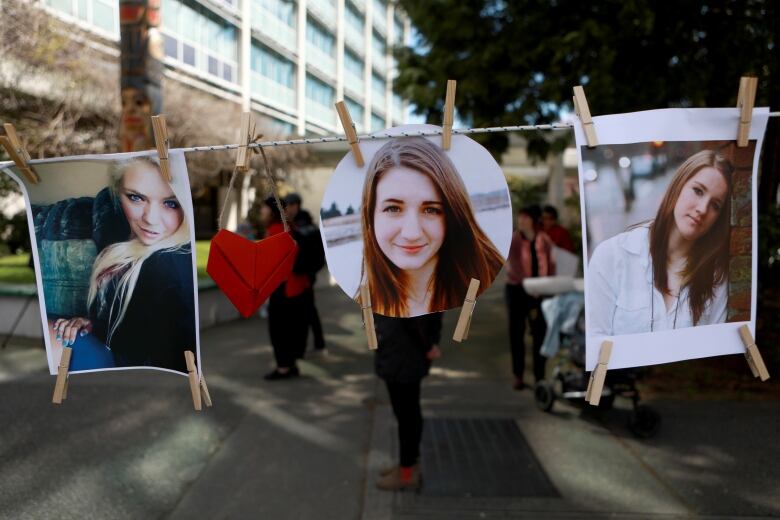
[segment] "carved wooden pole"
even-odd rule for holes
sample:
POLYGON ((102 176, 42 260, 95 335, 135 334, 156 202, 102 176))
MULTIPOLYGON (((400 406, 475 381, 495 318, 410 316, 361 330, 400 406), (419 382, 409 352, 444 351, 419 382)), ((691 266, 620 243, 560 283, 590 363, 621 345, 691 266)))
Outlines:
POLYGON ((151 126, 151 115, 161 114, 162 108, 162 95, 163 55, 162 36, 159 31, 160 19, 160 0, 120 0, 121 70, 121 94, 122 112, 120 126, 120 139, 123 152, 137 151, 150 149, 154 147, 151 126))

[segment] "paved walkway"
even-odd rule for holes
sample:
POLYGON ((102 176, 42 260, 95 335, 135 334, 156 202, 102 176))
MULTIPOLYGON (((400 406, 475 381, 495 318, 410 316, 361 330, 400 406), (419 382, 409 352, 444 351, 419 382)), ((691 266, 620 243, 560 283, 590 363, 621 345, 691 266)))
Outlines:
MULTIPOLYGON (((633 438, 624 425, 627 409, 602 414, 559 403, 550 415, 535 410, 530 391, 514 392, 510 387, 508 350, 500 285, 479 300, 467 343, 443 342, 444 355, 423 387, 423 408, 429 424, 425 447, 451 469, 445 478, 428 482, 423 493, 380 493, 373 488, 375 470, 390 461, 394 448, 394 425, 384 388, 373 375, 371 354, 366 352, 358 308, 337 288, 321 287, 317 294, 331 355, 304 361, 300 380, 269 383, 261 378, 272 362, 265 321, 257 318, 208 329, 202 335, 203 363, 215 406, 199 414, 193 411, 186 379, 150 371, 80 375, 71 379, 68 400, 60 407, 50 404, 53 378, 45 373, 43 352, 33 345, 12 342, 0 357, 0 518, 101 518, 436 519, 487 518, 668 518, 697 515, 729 518, 780 515, 780 444, 780 402, 726 402, 669 400, 652 402, 664 418, 660 435, 646 442, 633 438), (500 443, 507 456, 526 454, 526 464, 515 468, 501 463, 501 450, 489 452, 489 442, 500 443), (517 489, 514 496, 488 496, 490 489, 517 489), (493 463, 483 465, 479 450, 493 463)), ((444 337, 451 337, 457 315, 450 313, 445 320, 444 337)))

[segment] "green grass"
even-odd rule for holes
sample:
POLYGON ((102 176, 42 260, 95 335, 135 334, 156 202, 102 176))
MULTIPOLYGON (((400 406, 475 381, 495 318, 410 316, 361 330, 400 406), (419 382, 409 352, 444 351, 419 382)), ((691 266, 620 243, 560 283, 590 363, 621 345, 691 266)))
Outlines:
MULTIPOLYGON (((20 284, 31 283, 35 283, 35 278, 34 271, 28 267, 29 253, 12 255, 0 257, 0 283, 15 283, 20 284)), ((208 278, 206 271, 206 266, 210 245, 210 241, 207 240, 203 241, 196 241, 196 254, 198 278, 201 279, 208 278)))
POLYGON ((33 269, 28 268, 29 254, 23 254, 0 257, 0 283, 15 283, 20 284, 35 283, 35 277, 33 269))

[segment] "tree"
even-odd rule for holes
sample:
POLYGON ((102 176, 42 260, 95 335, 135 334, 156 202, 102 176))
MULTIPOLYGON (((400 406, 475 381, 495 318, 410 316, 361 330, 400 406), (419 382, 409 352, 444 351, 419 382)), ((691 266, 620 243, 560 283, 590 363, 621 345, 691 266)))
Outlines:
MULTIPOLYGON (((396 49, 400 72, 394 90, 416 105, 416 112, 433 122, 440 123, 447 78, 458 80, 456 107, 461 119, 476 126, 552 123, 562 109, 571 111, 572 86, 584 84, 593 115, 672 107, 735 106, 739 77, 748 73, 759 77, 757 106, 780 107, 780 4, 769 0, 666 2, 662 0, 608 0, 594 3, 571 0, 398 0, 418 32, 416 46, 396 49)), ((762 204, 775 203, 780 179, 780 121, 772 119, 766 136, 760 194, 762 204)), ((549 135, 529 135, 529 152, 543 158, 549 151, 552 140, 549 135)), ((482 142, 498 157, 508 145, 506 134, 480 135, 482 142)))

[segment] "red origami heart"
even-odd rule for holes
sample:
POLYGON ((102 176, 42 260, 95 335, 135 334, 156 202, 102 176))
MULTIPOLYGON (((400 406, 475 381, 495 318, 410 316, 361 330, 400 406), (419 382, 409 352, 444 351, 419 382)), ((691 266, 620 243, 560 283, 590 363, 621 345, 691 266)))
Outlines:
POLYGON ((251 241, 237 234, 224 229, 219 231, 212 240, 206 270, 217 285, 230 300, 244 318, 251 316, 271 294, 291 274, 298 247, 295 242, 288 233, 280 233, 257 242, 251 241))

